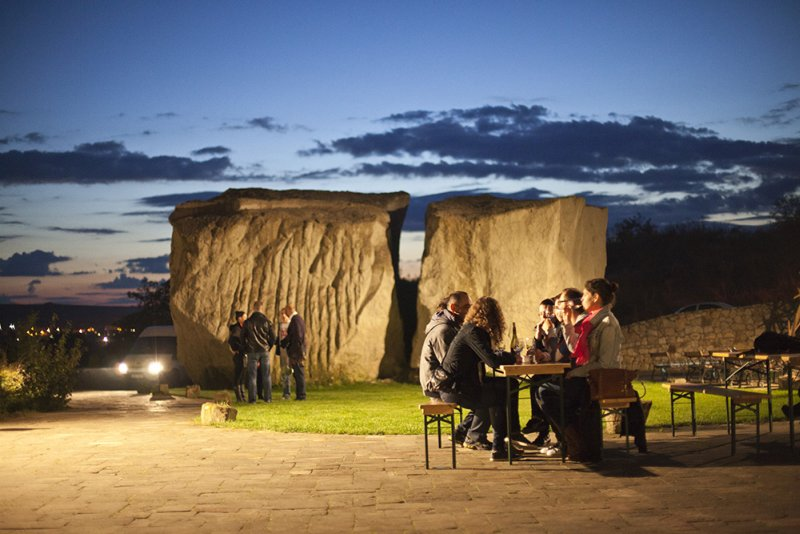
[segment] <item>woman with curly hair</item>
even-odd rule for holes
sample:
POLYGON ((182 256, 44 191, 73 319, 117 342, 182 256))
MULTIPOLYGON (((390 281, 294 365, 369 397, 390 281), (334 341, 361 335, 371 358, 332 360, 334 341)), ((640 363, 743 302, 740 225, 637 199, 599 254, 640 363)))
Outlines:
MULTIPOLYGON (((452 389, 441 392, 441 398, 446 402, 452 402, 471 409, 488 409, 494 433, 491 459, 495 461, 507 459, 508 454, 505 441, 507 428, 505 403, 506 399, 504 378, 486 376, 485 367, 497 368, 501 365, 519 363, 519 356, 509 352, 493 351, 501 343, 505 329, 505 321, 499 303, 491 297, 480 297, 470 308, 464 320, 464 324, 452 342, 441 365, 453 379, 452 389)), ((517 412, 512 405, 512 425, 516 421, 516 429, 512 428, 512 438, 518 434, 519 422, 517 412)), ((521 451, 512 445, 512 457, 521 456, 521 451)))

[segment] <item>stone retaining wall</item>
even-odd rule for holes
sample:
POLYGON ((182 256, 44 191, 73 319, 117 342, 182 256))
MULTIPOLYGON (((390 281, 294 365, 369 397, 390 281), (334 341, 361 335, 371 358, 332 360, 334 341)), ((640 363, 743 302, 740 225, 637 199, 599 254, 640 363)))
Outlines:
POLYGON ((669 315, 628 325, 622 327, 624 339, 621 354, 624 368, 644 370, 653 369, 649 353, 667 351, 679 361, 685 351, 739 348, 752 348, 754 338, 766 330, 783 331, 790 312, 790 305, 783 303, 773 303, 726 309, 715 309, 669 315))

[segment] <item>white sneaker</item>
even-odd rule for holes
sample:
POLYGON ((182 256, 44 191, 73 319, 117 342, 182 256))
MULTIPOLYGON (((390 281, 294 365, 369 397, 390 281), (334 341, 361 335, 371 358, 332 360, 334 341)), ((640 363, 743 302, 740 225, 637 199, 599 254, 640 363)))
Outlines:
POLYGON ((540 453, 548 457, 552 457, 560 454, 560 446, 557 444, 545 447, 540 450, 540 453))

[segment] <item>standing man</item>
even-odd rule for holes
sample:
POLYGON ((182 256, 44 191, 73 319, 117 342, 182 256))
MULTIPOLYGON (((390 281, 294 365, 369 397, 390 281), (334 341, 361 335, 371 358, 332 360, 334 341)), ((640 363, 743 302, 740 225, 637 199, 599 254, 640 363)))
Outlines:
POLYGON ((282 317, 280 321, 288 323, 285 337, 281 340, 280 344, 285 350, 295 381, 295 400, 305 400, 306 396, 305 373, 304 369, 306 352, 306 338, 305 340, 306 326, 302 317, 297 313, 292 305, 288 305, 281 310, 282 317))
POLYGON ((253 305, 253 311, 248 319, 244 322, 243 331, 243 338, 246 354, 249 374, 248 381, 248 403, 255 403, 258 395, 257 386, 257 372, 261 371, 262 385, 261 398, 268 403, 272 400, 269 351, 275 342, 275 334, 271 323, 261 310, 263 305, 261 301, 256 301, 253 305))
MULTIPOLYGON (((454 337, 461 327, 464 317, 470 309, 471 303, 469 295, 463 291, 456 291, 444 298, 440 303, 425 329, 426 334, 420 359, 420 382, 425 395, 434 398, 440 398, 438 393, 427 390, 426 386, 434 370, 440 366, 454 337)), ((492 446, 486 436, 490 423, 488 409, 481 409, 470 412, 456 429, 454 439, 465 447, 480 450, 491 450, 492 446)))
POLYGON ((245 320, 245 311, 235 311, 235 323, 229 325, 229 334, 228 343, 231 349, 234 353, 233 357, 234 369, 234 386, 237 402, 245 402, 244 392, 245 368, 245 349, 243 343, 243 327, 245 320))

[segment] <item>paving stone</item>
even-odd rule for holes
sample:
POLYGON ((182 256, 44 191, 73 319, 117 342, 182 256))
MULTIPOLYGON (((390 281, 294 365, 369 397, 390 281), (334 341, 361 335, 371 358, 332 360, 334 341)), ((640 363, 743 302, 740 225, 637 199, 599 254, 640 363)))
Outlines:
MULTIPOLYGON (((488 453, 458 449, 458 470, 449 469, 449 449, 435 450, 442 469, 425 470, 421 436, 321 436, 242 431, 201 426, 193 421, 200 409, 197 401, 181 398, 152 407, 144 397, 122 392, 76 393, 68 411, 49 414, 26 414, 0 423, 0 530, 85 532, 89 531, 238 532, 427 532, 441 530, 472 532, 505 532, 521 529, 548 532, 601 531, 694 532, 702 529, 730 532, 797 531, 800 527, 795 485, 800 477, 800 452, 789 454, 787 423, 776 423, 774 432, 764 434, 761 455, 743 441, 736 456, 731 457, 725 427, 702 427, 696 439, 683 433, 674 439, 668 431, 649 434, 651 454, 624 453, 624 439, 606 438, 606 459, 600 465, 562 464, 558 458, 508 463, 488 461, 488 453), (742 506, 756 496, 760 506, 742 506), (22 427, 30 430, 24 432, 3 430, 22 427)), ((743 425, 744 437, 753 429, 743 425)))

